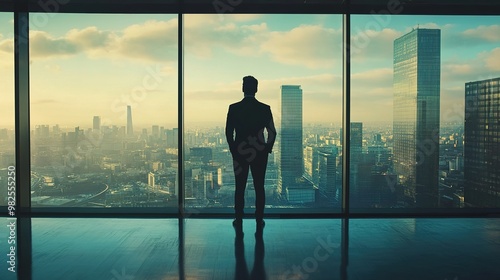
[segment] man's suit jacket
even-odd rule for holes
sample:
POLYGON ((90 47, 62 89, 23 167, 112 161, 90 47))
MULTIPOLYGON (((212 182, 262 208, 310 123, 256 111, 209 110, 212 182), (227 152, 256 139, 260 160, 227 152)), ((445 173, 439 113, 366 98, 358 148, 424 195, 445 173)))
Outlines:
POLYGON ((270 106, 260 102, 254 97, 247 96, 239 102, 230 105, 227 116, 225 132, 228 144, 233 157, 237 156, 251 158, 260 153, 271 153, 276 137, 276 130, 274 124, 270 106), (264 138, 264 129, 266 129, 268 134, 267 142, 264 138), (234 131, 236 134, 234 138, 234 131))

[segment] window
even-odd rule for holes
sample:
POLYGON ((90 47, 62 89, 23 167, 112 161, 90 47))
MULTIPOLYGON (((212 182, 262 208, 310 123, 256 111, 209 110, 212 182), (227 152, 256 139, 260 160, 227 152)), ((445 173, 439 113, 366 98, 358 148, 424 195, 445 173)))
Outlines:
MULTIPOLYGON (((177 207, 177 150, 173 133, 177 127, 177 17, 167 15, 54 14, 49 14, 46 25, 32 25, 30 31, 31 86, 32 207, 92 207, 105 208, 128 207, 177 207)), ((37 13, 30 15, 30 20, 36 19, 37 13)))
MULTIPOLYGON (((340 209, 341 171, 340 161, 341 153, 340 132, 342 111, 341 102, 342 28, 340 15, 243 15, 235 14, 213 15, 195 15, 189 14, 184 17, 185 109, 185 203, 187 208, 232 208, 234 204, 234 181, 233 164, 226 140, 224 128, 229 105, 243 99, 242 78, 250 74, 258 79, 257 100, 270 105, 278 134, 272 153, 269 158, 265 184, 266 198, 266 208, 315 208, 340 209), (293 123, 284 121, 294 119, 293 123)), ((250 173, 245 195, 247 208, 253 206, 256 201, 250 173)))
MULTIPOLYGON (((498 207, 499 200, 480 190, 485 186, 469 187, 480 184, 482 177, 496 178, 496 170, 480 168, 484 173, 470 173, 477 168, 477 153, 467 153, 467 147, 482 145, 471 137, 466 137, 467 125, 464 133, 464 118, 475 117, 479 122, 468 127, 471 135, 485 129, 487 110, 479 107, 467 108, 467 104, 479 104, 473 97, 465 99, 466 94, 477 95, 476 87, 469 86, 468 82, 486 80, 498 76, 498 65, 490 63, 497 58, 499 39, 497 35, 499 17, 425 16, 409 16, 387 15, 382 22, 376 15, 364 16, 352 16, 352 77, 351 171, 350 200, 354 211, 371 211, 375 208, 428 208, 498 207), (362 126, 361 141, 355 135, 353 128, 354 121, 362 126), (400 53, 404 47, 406 51, 405 56, 400 53)), ((481 159, 482 164, 498 166, 498 160, 481 159)), ((498 142, 488 138, 492 146, 498 147, 498 142)), ((494 96, 489 93, 480 93, 484 95, 494 96)))
POLYGON ((0 12, 0 173, 0 206, 7 206, 9 201, 15 202, 14 186, 15 178, 13 174, 15 170, 15 130, 14 126, 15 122, 14 109, 14 42, 13 13, 0 12))

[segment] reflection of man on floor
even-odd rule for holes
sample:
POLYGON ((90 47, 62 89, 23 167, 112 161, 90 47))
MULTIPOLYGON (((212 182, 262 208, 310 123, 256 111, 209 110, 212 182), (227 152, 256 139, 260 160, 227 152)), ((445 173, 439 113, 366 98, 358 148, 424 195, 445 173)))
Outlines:
POLYGON ((250 274, 248 271, 247 265, 245 257, 244 244, 244 235, 241 229, 236 227, 235 246, 235 257, 236 261, 235 274, 235 280, 266 280, 267 276, 264 264, 265 250, 263 238, 263 228, 257 229, 255 236, 254 259, 253 269, 250 274))
POLYGON ((243 78, 243 88, 244 98, 240 101, 230 105, 227 117, 225 133, 233 159, 233 164, 235 176, 235 219, 232 224, 236 226, 241 226, 243 216, 244 202, 244 193, 250 168, 251 171, 256 195, 256 207, 255 216, 258 227, 264 225, 263 219, 265 200, 264 181, 268 158, 268 154, 271 153, 276 136, 276 131, 274 124, 270 106, 260 102, 254 97, 257 90, 258 82, 253 76, 247 76, 243 78), (264 128, 268 133, 267 142, 264 138, 264 128))

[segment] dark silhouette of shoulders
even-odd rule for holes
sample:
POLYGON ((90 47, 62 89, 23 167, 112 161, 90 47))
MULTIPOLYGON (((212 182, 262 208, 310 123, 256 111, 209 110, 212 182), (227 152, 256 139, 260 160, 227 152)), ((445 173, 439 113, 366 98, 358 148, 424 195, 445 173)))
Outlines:
POLYGON ((255 97, 248 96, 237 102, 230 105, 229 108, 226 127, 226 136, 232 152, 235 152, 237 147, 242 143, 245 143, 252 139, 258 139, 259 143, 265 143, 263 133, 266 128, 271 135, 266 144, 266 151, 271 152, 276 133, 273 122, 273 119, 270 106, 257 100, 255 97), (232 135, 234 129, 235 135, 234 141, 232 135))
POLYGON ((251 97, 245 97, 244 99, 238 102, 231 104, 229 110, 229 117, 233 125, 232 125, 236 130, 236 138, 251 136, 256 136, 260 132, 268 125, 272 118, 270 106, 259 101, 255 98, 251 97))

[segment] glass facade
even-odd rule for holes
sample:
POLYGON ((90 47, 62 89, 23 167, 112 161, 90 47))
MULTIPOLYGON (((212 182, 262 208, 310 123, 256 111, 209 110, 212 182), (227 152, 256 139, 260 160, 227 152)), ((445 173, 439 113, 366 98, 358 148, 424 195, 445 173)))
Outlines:
POLYGON ((394 171, 398 177, 398 187, 402 189, 404 207, 434 208, 438 207, 438 181, 439 144, 440 90, 440 30, 432 29, 422 29, 418 28, 394 41, 394 123, 393 127, 394 139, 394 171))
POLYGON ((499 121, 500 113, 500 78, 490 79, 465 83, 465 131, 464 154, 465 186, 464 190, 465 198, 465 205, 471 207, 500 207, 500 125, 499 121))

